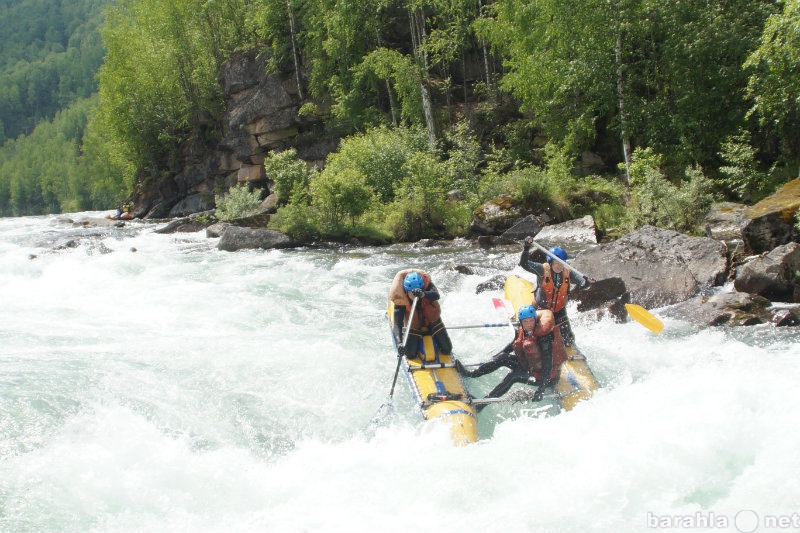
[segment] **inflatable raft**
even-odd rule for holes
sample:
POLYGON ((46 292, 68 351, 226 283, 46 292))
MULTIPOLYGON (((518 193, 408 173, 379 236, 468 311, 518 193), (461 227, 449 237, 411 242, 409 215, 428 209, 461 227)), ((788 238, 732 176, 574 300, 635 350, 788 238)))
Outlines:
MULTIPOLYGON (((590 398, 599 387, 598 383, 587 363, 585 356, 574 346, 566 346, 567 360, 562 366, 560 376, 555 388, 559 404, 566 410, 570 410, 582 401, 590 398)), ((504 290, 505 299, 511 302, 514 313, 514 318, 516 321, 516 313, 521 306, 531 304, 534 299, 534 286, 531 282, 517 276, 509 276, 506 280, 504 290)))
MULTIPOLYGON (((454 444, 463 445, 478 441, 476 411, 469 403, 470 397, 462 377, 458 373, 454 366, 454 357, 450 354, 439 353, 431 335, 427 335, 424 330, 417 354, 408 354, 401 362, 401 368, 410 386, 415 402, 426 420, 438 420, 448 425, 454 444)), ((391 337, 397 346, 391 331, 394 304, 389 300, 387 314, 391 337)))

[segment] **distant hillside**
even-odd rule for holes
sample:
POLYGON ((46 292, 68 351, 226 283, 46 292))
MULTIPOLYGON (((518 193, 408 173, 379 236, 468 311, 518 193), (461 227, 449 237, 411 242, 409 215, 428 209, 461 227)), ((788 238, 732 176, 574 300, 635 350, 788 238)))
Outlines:
POLYGON ((30 134, 35 126, 43 120, 52 120, 58 111, 79 100, 87 98, 98 90, 95 75, 102 62, 104 53, 99 31, 104 7, 109 4, 109 0, 1 0, 0 5, 0 144, 21 134, 30 134))

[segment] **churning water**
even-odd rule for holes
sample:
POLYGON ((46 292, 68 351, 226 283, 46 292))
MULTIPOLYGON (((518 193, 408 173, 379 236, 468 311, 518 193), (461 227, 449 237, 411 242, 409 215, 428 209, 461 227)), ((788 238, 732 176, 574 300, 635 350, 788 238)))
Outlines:
MULTIPOLYGON (((486 407, 479 419, 480 443, 454 448, 445 428, 421 422, 402 377, 394 394, 395 415, 375 431, 367 425, 389 392, 396 363, 384 313, 388 285, 397 270, 412 266, 430 270, 443 296, 443 319, 450 326, 497 321, 491 302, 501 291, 476 294, 476 285, 515 266, 519 249, 479 250, 464 242, 437 248, 402 246, 313 250, 220 252, 205 233, 164 235, 152 232, 158 226, 132 223, 123 228, 75 229, 61 217, 0 218, 0 531, 467 531, 786 531, 800 511, 800 331, 766 325, 740 329, 696 328, 670 318, 659 336, 632 322, 620 324, 571 311, 576 338, 603 388, 597 396, 567 414, 546 406, 499 404, 486 407), (471 267, 473 274, 458 274, 458 265, 471 267)), ((511 339, 508 328, 450 330, 456 354, 468 363, 485 359, 511 339)), ((483 395, 503 376, 501 371, 468 383, 474 395, 483 395)))

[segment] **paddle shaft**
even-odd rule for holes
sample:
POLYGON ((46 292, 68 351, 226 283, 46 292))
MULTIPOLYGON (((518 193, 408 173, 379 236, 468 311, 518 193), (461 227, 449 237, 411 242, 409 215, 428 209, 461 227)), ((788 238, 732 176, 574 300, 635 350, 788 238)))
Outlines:
POLYGON ((507 323, 486 323, 484 324, 464 325, 452 326, 448 326, 447 330, 458 329, 482 328, 503 327, 507 326, 507 323))
MULTIPOLYGON (((408 320, 405 333, 402 341, 402 345, 405 346, 411 327, 411 325, 414 315, 418 299, 419 298, 415 297, 414 298, 408 320)), ((391 400, 393 395, 400 367, 402 361, 402 357, 398 354, 398 361, 396 367, 392 384, 388 398, 391 400)))
POLYGON ((584 278, 588 279, 588 276, 583 274, 560 258, 552 253, 548 250, 535 241, 532 240, 532 244, 547 255, 549 257, 555 260, 563 266, 569 269, 576 274, 584 278))

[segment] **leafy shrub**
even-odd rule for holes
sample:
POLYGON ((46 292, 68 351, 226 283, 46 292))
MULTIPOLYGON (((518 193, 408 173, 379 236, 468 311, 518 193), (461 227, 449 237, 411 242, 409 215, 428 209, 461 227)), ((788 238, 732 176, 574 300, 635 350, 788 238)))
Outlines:
POLYGON ((387 212, 386 219, 387 226, 397 239, 408 241, 430 236, 446 234, 448 227, 448 210, 445 196, 449 180, 448 167, 439 161, 431 153, 417 153, 410 156, 403 170, 408 177, 403 180, 397 189, 398 193, 387 212))
POLYGON ((345 217, 349 217, 351 226, 355 226, 356 218, 362 215, 370 205, 374 197, 374 192, 366 183, 366 177, 356 169, 347 168, 336 171, 326 168, 312 180, 310 188, 313 205, 319 208, 326 222, 335 225, 341 224, 345 217))
POLYGON ((305 162, 297 158, 297 150, 293 148, 278 152, 271 152, 264 162, 264 165, 267 177, 274 182, 273 190, 283 204, 288 203, 291 199, 293 193, 297 190, 305 189, 309 183, 310 176, 305 162))
POLYGON ((720 167, 719 170, 723 177, 723 182, 727 188, 741 199, 749 201, 754 193, 758 193, 765 185, 765 174, 759 170, 756 161, 756 149, 752 146, 749 132, 744 131, 735 136, 730 136, 722 144, 719 155, 727 164, 720 167))
POLYGON ((274 227, 282 232, 299 241, 304 242, 309 242, 320 236, 319 223, 317 214, 314 208, 304 203, 295 203, 293 202, 278 209, 276 214, 270 219, 270 226, 274 227))
POLYGON ((661 169, 663 157, 655 153, 649 147, 645 149, 637 148, 634 152, 630 167, 630 174, 632 186, 630 207, 627 222, 630 228, 637 228, 649 224, 678 231, 689 231, 695 228, 701 221, 710 207, 714 199, 711 192, 712 184, 704 175, 700 167, 688 167, 685 174, 686 178, 678 187, 667 180, 661 169))
POLYGON ((343 140, 338 151, 328 157, 326 170, 336 175, 347 169, 358 171, 365 179, 365 185, 374 190, 381 202, 387 203, 395 199, 395 186, 408 177, 406 162, 412 154, 427 151, 427 141, 424 133, 421 129, 399 128, 390 129, 383 126, 369 130, 365 133, 352 136, 343 140))
POLYGON ((230 188, 227 194, 221 196, 215 195, 216 209, 216 217, 222 221, 226 221, 256 215, 259 211, 261 201, 260 197, 262 192, 260 189, 256 189, 251 192, 246 184, 242 184, 230 188))

